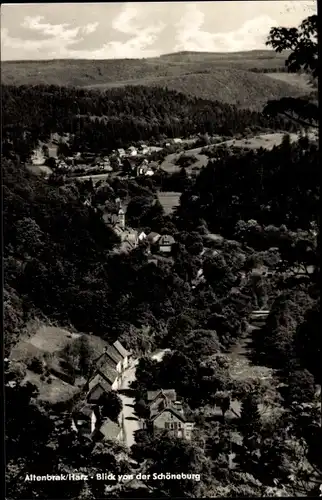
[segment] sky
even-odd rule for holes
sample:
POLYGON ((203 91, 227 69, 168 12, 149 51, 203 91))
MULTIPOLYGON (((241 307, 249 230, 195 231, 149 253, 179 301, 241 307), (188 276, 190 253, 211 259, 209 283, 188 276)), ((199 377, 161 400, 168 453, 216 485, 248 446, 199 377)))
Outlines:
POLYGON ((162 54, 183 51, 229 52, 265 49, 265 41, 271 27, 280 26, 290 27, 299 25, 304 18, 315 13, 317 2, 312 0, 272 1, 267 0, 255 1, 169 2, 73 3, 1 4, 1 60, 38 60, 71 58, 99 59, 158 57, 162 54))

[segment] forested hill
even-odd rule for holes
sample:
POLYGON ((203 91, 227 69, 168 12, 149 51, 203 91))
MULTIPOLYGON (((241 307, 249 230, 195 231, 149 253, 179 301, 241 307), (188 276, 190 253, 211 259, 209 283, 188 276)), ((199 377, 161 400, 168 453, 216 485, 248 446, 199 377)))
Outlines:
POLYGON ((51 86, 2 86, 3 138, 17 141, 20 138, 29 139, 29 143, 33 143, 39 139, 46 141, 52 133, 71 133, 76 135, 75 149, 86 143, 95 151, 105 148, 123 147, 130 143, 141 140, 157 139, 168 137, 188 136, 195 133, 204 133, 230 135, 243 132, 247 129, 257 131, 269 128, 274 129, 293 130, 293 126, 279 118, 266 118, 262 114, 248 110, 239 110, 234 106, 215 101, 210 101, 189 97, 177 92, 158 88, 149 88, 138 86, 99 92, 85 89, 51 86))
POLYGON ((254 109, 261 109, 268 99, 276 99, 288 96, 297 96, 300 92, 299 88, 292 84, 292 76, 289 82, 272 79, 264 73, 285 71, 285 56, 271 51, 253 51, 232 54, 204 53, 190 53, 165 55, 158 58, 137 59, 97 60, 62 60, 40 61, 13 61, 2 63, 2 82, 6 84, 23 85, 27 84, 34 85, 40 84, 97 88, 103 90, 113 87, 136 85, 167 87, 196 97, 222 101, 231 104, 237 104, 242 107, 254 109))

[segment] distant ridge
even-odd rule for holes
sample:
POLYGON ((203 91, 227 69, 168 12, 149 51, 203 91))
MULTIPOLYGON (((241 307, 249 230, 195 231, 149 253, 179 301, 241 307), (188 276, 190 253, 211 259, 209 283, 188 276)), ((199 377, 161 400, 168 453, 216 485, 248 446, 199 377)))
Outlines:
POLYGON ((137 85, 169 88, 189 95, 206 99, 215 100, 253 109, 261 109, 268 99, 276 99, 289 96, 297 96, 304 91, 298 85, 292 84, 292 74, 287 78, 270 78, 267 72, 277 74, 285 69, 285 55, 268 50, 253 50, 248 51, 229 53, 201 52, 185 51, 163 55, 159 57, 140 59, 110 59, 106 60, 70 59, 31 61, 3 61, 1 67, 2 84, 21 85, 52 85, 91 88, 101 91, 111 88, 137 85))

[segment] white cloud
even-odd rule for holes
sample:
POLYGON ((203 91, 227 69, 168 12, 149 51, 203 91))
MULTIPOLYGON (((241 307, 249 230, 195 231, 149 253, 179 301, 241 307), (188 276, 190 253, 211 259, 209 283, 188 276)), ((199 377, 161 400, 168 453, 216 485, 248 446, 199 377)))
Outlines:
POLYGON ((28 53, 37 58, 87 58, 94 59, 152 57, 160 53, 149 49, 156 41, 160 33, 165 27, 165 23, 151 23, 144 19, 144 12, 138 10, 132 5, 126 4, 112 22, 112 28, 129 37, 126 42, 112 41, 106 43, 96 50, 79 50, 74 46, 85 38, 83 37, 95 32, 99 24, 98 22, 93 22, 81 27, 70 28, 69 23, 53 24, 45 22, 43 16, 25 17, 22 26, 27 29, 41 34, 48 38, 41 40, 27 40, 11 37, 7 29, 2 29, 1 34, 3 47, 22 51, 24 58, 28 58, 28 53))
POLYGON ((126 5, 122 10, 118 16, 116 16, 112 22, 112 27, 116 30, 126 34, 137 34, 137 27, 135 27, 134 21, 138 14, 138 9, 131 5, 126 5))
POLYGON ((43 55, 48 58, 53 57, 68 57, 72 46, 80 42, 84 39, 81 35, 89 35, 97 29, 99 22, 89 23, 83 27, 78 26, 70 29, 70 25, 66 23, 60 24, 52 24, 44 22, 44 16, 26 16, 21 25, 22 27, 41 34, 48 38, 40 40, 24 39, 12 37, 9 34, 8 29, 4 28, 1 29, 1 44, 3 48, 7 48, 19 50, 25 53, 38 54, 40 58, 43 55))
POLYGON ((112 24, 113 29, 129 36, 129 40, 124 42, 116 41, 111 41, 103 45, 100 49, 94 50, 69 50, 69 57, 78 58, 106 59, 115 58, 134 58, 151 57, 159 55, 159 51, 150 50, 149 48, 156 42, 160 33, 165 27, 165 23, 155 23, 147 22, 143 17, 140 19, 142 13, 132 5, 129 4, 124 6, 119 14, 113 19, 112 24))
MULTIPOLYGON (((272 26, 277 26, 281 24, 278 21, 267 14, 258 16, 243 23, 239 29, 232 31, 212 33, 208 31, 201 30, 205 20, 205 14, 199 9, 197 4, 189 4, 180 20, 176 25, 176 45, 173 51, 209 51, 228 52, 267 48, 265 42, 272 26)), ((282 12, 291 12, 292 14, 288 23, 283 23, 284 26, 292 26, 297 23, 301 22, 302 18, 314 12, 314 2, 309 2, 304 5, 303 2, 285 1, 280 1, 280 7, 282 12)))
POLYGON ((93 22, 95 23, 89 23, 82 28, 82 32, 86 35, 87 35, 91 34, 95 32, 99 24, 98 22, 93 22))

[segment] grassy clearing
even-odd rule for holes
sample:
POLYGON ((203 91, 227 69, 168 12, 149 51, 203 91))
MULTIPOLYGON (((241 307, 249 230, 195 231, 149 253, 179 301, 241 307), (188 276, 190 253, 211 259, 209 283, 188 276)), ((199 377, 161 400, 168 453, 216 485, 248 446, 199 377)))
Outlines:
POLYGON ((28 165, 27 168, 30 172, 36 175, 50 175, 52 174, 52 170, 48 167, 44 165, 28 165))
POLYGON ((304 93, 308 93, 314 90, 312 86, 307 75, 301 74, 288 73, 282 72, 280 73, 266 73, 267 76, 273 79, 284 82, 288 84, 296 87, 304 93))
POLYGON ((166 214, 170 214, 173 210, 173 209, 179 205, 179 201, 181 194, 182 193, 170 192, 159 192, 158 194, 158 198, 166 214))
POLYGON ((39 375, 27 369, 27 373, 24 381, 27 382, 28 381, 33 384, 38 388, 39 392, 38 397, 39 401, 48 402, 54 404, 70 400, 75 395, 80 392, 80 388, 76 386, 73 386, 65 382, 58 378, 51 375, 50 379, 51 381, 49 384, 47 380, 41 380, 39 375))
MULTIPOLYGON (((227 146, 231 146, 243 148, 254 149, 258 149, 261 147, 265 149, 271 149, 275 146, 281 145, 285 133, 272 133, 270 134, 263 134, 255 136, 250 138, 244 139, 227 141, 227 146)), ((292 132, 290 135, 291 142, 294 142, 298 140, 298 135, 292 132)), ((312 140, 315 137, 313 133, 308 135, 312 140)))
MULTIPOLYGON (((61 359, 60 352, 66 345, 74 343, 82 334, 72 332, 65 329, 39 322, 33 322, 28 325, 28 332, 13 349, 10 356, 11 361, 27 367, 31 359, 36 358, 42 361, 45 356, 49 368, 59 369, 61 359)), ((27 368, 26 373, 25 381, 29 381, 36 385, 39 391, 38 400, 47 401, 53 404, 69 400, 71 398, 80 391, 80 387, 86 380, 77 377, 75 385, 72 385, 52 374, 44 380, 44 378, 27 368)), ((93 360, 102 354, 107 343, 100 338, 93 335, 83 335, 88 340, 90 360, 93 360)))

